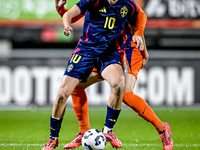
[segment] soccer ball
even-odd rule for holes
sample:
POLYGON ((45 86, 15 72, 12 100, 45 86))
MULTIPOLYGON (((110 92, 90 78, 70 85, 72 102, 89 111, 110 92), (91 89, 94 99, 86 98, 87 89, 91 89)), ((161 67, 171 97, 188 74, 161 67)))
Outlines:
POLYGON ((103 150, 105 148, 106 144, 106 139, 104 135, 100 130, 96 129, 89 129, 91 130, 86 131, 83 136, 82 139, 82 145, 85 150, 103 150))

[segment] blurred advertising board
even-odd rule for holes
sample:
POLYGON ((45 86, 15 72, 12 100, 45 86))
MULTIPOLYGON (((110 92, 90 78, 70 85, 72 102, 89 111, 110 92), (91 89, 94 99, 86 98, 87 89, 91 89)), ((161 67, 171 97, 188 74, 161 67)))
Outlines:
MULTIPOLYGON (((30 52, 21 50, 12 57, 8 59, 0 59, 0 107, 9 106, 45 106, 52 105, 54 101, 64 72, 70 55, 69 53, 62 51, 48 51, 44 52, 34 51, 30 52), (28 57, 23 57, 26 53, 28 57)), ((194 106, 200 104, 200 82, 199 78, 200 74, 199 66, 200 62, 200 52, 195 52, 175 51, 177 50, 162 52, 164 51, 150 51, 150 59, 147 65, 147 67, 142 69, 139 74, 137 83, 134 92, 145 99, 151 106, 194 106)), ((107 103, 110 92, 110 88, 106 81, 101 82, 93 85, 87 89, 87 92, 90 105, 106 105, 107 103)), ((72 103, 70 98, 67 103, 71 105, 72 103)))
POLYGON ((169 27, 174 28, 172 27, 179 28, 200 28, 200 0, 144 0, 144 4, 143 8, 148 17, 147 27, 155 27, 164 28, 169 27))
POLYGON ((148 18, 153 19, 151 18, 160 19, 167 19, 171 18, 176 19, 200 19, 200 10, 199 6, 200 2, 199 0, 144 0, 144 10, 147 14, 148 18))
POLYGON ((199 50, 200 44, 200 33, 200 0, 143 0, 143 11, 147 14, 148 18, 146 26, 145 35, 147 46, 151 48, 158 48, 167 49, 171 48, 188 49, 194 49, 199 50))

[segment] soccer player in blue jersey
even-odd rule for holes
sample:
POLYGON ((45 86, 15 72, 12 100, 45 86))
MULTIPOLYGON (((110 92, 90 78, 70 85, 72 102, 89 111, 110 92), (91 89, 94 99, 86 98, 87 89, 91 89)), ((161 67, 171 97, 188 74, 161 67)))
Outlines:
MULTIPOLYGON (((53 106, 52 114, 50 124, 50 138, 47 143, 41 150, 51 150, 58 146, 58 136, 61 126, 62 121, 65 111, 66 106, 66 102, 68 98, 77 84, 81 81, 86 82, 88 77, 92 71, 95 66, 101 75, 110 85, 112 90, 109 99, 107 109, 107 114, 105 124, 103 129, 105 134, 112 130, 118 118, 120 112, 124 91, 124 77, 122 67, 120 62, 121 60, 118 50, 120 46, 117 42, 118 38, 121 34, 125 24, 127 23, 135 25, 135 19, 137 15, 137 8, 135 2, 131 0, 81 0, 66 13, 65 13, 63 17, 64 33, 66 36, 70 35, 72 31, 71 22, 72 18, 80 14, 85 14, 85 20, 83 30, 83 35, 80 39, 78 44, 74 52, 69 61, 53 106)), ((120 140, 116 139, 116 147, 122 147, 120 140)))
MULTIPOLYGON (((142 37, 146 22, 147 18, 146 15, 140 7, 136 3, 138 10, 138 14, 136 20, 136 28, 134 29, 129 28, 126 24, 123 35, 125 48, 124 46, 125 52, 121 53, 121 57, 125 75, 125 90, 123 102, 131 108, 147 121, 151 123, 155 128, 160 135, 161 139, 162 139, 163 145, 164 150, 169 150, 173 149, 173 140, 171 136, 171 130, 169 124, 160 120, 153 111, 148 105, 145 100, 133 93, 132 90, 137 79, 138 73, 141 67, 145 67, 148 60, 148 54, 145 47, 144 51, 140 51, 135 43, 135 38, 142 37), (125 63, 126 61, 129 62, 129 65, 125 63), (134 35, 130 34, 134 31, 134 35), (132 56, 130 55, 132 52, 132 56)), ((67 144, 62 148, 66 149, 72 149, 77 147, 81 145, 81 139, 85 131, 90 130, 88 111, 88 102, 86 94, 84 89, 94 83, 98 82, 102 80, 99 76, 97 71, 94 69, 87 82, 88 83, 82 83, 77 86, 71 94, 73 102, 73 106, 76 116, 79 121, 79 133, 75 136, 74 140, 67 144)), ((65 12, 68 11, 64 6, 66 2, 65 0, 55 0, 55 5, 57 10, 61 17, 62 17, 65 12)), ((108 138, 108 140, 113 146, 115 143, 115 136, 113 136, 108 138)), ((74 22, 80 19, 84 15, 80 15, 72 19, 73 23, 74 22)), ((143 47, 140 45, 140 50, 143 47)))

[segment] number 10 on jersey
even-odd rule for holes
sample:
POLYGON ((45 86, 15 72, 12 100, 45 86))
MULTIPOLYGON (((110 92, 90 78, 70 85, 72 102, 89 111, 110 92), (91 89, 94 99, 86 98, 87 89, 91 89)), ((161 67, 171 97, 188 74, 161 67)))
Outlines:
POLYGON ((104 28, 106 28, 113 29, 115 24, 116 19, 113 17, 106 17, 106 22, 105 20, 104 28))

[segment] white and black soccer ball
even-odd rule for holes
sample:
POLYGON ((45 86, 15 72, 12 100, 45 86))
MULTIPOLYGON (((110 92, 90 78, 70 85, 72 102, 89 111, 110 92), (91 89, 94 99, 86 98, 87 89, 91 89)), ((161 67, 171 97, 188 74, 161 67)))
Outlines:
POLYGON ((85 150, 103 150, 105 148, 106 144, 106 139, 104 135, 100 130, 96 129, 89 129, 91 130, 86 131, 83 136, 82 139, 82 145, 85 150))

